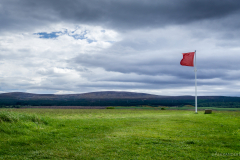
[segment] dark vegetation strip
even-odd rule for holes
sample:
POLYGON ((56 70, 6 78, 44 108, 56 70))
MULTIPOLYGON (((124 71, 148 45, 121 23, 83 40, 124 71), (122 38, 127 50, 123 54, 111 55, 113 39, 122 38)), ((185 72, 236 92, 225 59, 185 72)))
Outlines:
MULTIPOLYGON (((66 106, 68 109, 71 105, 71 108, 75 108, 75 106, 81 106, 85 108, 86 106, 96 108, 97 105, 97 107, 101 107, 103 108, 107 106, 135 106, 146 105, 154 107, 161 106, 175 106, 182 107, 186 105, 193 105, 194 107, 194 100, 190 99, 93 99, 63 100, 27 100, 7 99, 0 99, 0 108, 4 108, 8 107, 13 108, 28 108, 28 106, 47 106, 42 108, 49 108, 49 106, 55 107, 56 106, 66 106)), ((240 98, 235 98, 227 97, 221 98, 221 97, 217 99, 199 99, 198 102, 198 107, 209 107, 230 108, 240 108, 240 98)))

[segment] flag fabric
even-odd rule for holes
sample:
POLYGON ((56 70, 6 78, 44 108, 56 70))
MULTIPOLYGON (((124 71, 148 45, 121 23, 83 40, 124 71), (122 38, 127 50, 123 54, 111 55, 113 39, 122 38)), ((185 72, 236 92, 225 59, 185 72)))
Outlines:
POLYGON ((184 66, 192 66, 193 68, 194 64, 194 60, 193 62, 194 58, 194 56, 195 52, 190 52, 188 53, 181 53, 183 54, 183 58, 180 62, 181 65, 184 66))

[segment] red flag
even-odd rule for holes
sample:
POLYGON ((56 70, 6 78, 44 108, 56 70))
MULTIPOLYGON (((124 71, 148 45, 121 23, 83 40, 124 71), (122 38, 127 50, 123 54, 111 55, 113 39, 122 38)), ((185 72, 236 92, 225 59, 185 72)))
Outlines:
POLYGON ((181 53, 183 54, 183 58, 180 63, 181 65, 186 66, 192 66, 193 68, 194 64, 194 61, 193 63, 194 57, 195 52, 190 52, 188 53, 181 53))

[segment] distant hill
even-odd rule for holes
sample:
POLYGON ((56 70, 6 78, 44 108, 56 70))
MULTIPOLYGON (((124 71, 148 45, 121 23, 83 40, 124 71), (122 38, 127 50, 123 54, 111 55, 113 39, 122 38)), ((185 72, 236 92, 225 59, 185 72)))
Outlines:
POLYGON ((167 96, 161 96, 143 93, 127 92, 108 91, 104 91, 102 92, 94 92, 78 94, 65 94, 61 95, 51 94, 36 94, 20 92, 16 92, 4 93, 0 94, 0 98, 14 98, 22 100, 26 100, 43 99, 144 99, 163 98, 167 96))
MULTIPOLYGON (((28 105, 37 106, 127 106, 146 105, 157 106, 161 105, 166 106, 172 106, 195 105, 195 96, 164 96, 142 93, 129 92, 109 91, 104 91, 102 92, 94 92, 78 94, 66 94, 62 95, 48 94, 36 94, 32 93, 16 92, 4 93, 0 94, 0 107, 9 106, 24 106, 28 105)), ((219 107, 217 106, 224 107, 240 107, 240 97, 211 96, 198 96, 198 105, 199 107, 203 106, 208 107, 206 106, 219 107)))
POLYGON ((162 96, 155 95, 143 93, 126 92, 109 91, 104 91, 106 92, 94 92, 81 94, 80 93, 79 98, 89 98, 106 99, 137 99, 141 98, 142 99, 147 98, 145 99, 152 98, 162 98, 162 96))
MULTIPOLYGON (((111 91, 103 91, 99 92, 93 92, 78 94, 37 94, 21 92, 14 92, 4 93, 0 94, 0 99, 5 98, 17 99, 22 100, 37 100, 43 99, 47 100, 60 99, 58 100, 65 99, 113 99, 171 99, 175 100, 180 99, 193 99, 196 97, 192 96, 163 96, 150 94, 144 93, 129 92, 111 91)), ((218 99, 224 96, 200 96, 197 98, 204 99, 218 99)))

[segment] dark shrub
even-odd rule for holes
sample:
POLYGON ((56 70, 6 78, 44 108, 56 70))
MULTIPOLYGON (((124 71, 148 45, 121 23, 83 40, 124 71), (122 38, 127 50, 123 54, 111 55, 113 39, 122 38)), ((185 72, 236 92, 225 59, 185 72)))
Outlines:
POLYGON ((106 109, 116 109, 113 107, 106 107, 106 109))

